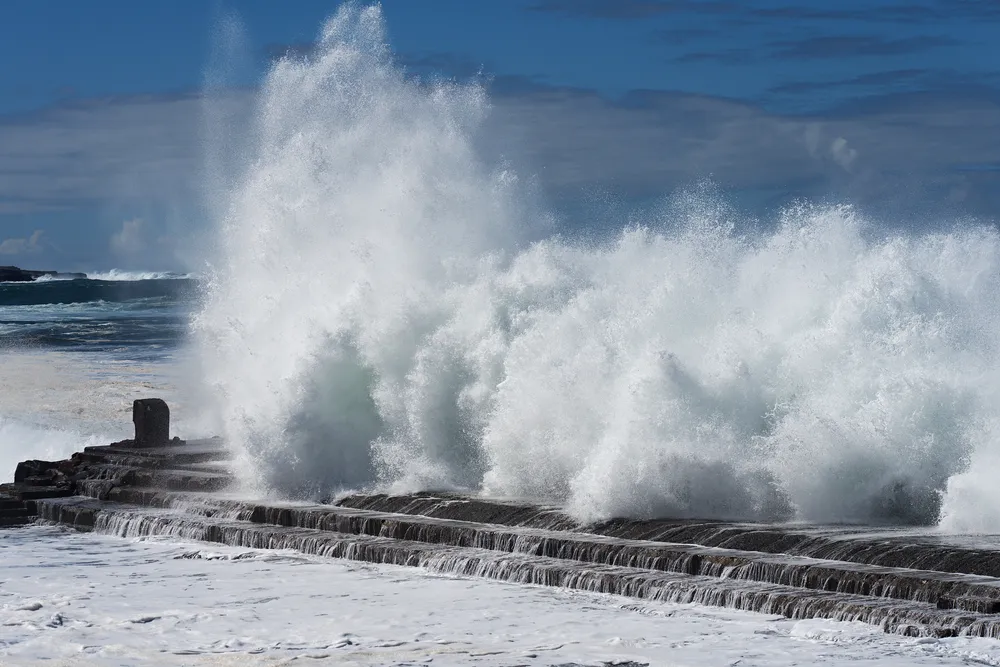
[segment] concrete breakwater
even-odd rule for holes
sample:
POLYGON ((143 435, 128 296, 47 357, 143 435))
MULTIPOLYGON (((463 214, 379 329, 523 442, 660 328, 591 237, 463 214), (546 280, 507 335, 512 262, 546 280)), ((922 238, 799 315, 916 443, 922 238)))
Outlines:
POLYGON ((135 407, 136 438, 102 447, 89 447, 62 462, 26 461, 19 465, 13 483, 0 486, 0 525, 15 525, 41 520, 124 537, 164 535, 244 547, 293 549, 322 556, 423 567, 439 572, 539 585, 560 586, 653 600, 700 603, 799 618, 816 617, 872 622, 893 633, 945 636, 964 634, 1000 638, 1000 539, 947 537, 911 529, 783 525, 661 520, 618 520, 582 526, 556 507, 443 493, 402 495, 356 494, 318 504, 249 500, 230 493, 229 453, 219 439, 186 442, 169 438, 169 409, 160 401, 139 401, 135 407))

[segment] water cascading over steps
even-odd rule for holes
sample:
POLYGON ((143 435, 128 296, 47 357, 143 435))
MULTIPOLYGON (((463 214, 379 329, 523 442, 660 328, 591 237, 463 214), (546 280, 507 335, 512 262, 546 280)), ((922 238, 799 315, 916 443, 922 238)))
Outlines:
POLYGON ((72 489, 56 488, 46 498, 42 486, 4 485, 9 502, 16 502, 19 489, 28 494, 23 502, 42 520, 123 537, 165 536, 259 549, 293 549, 313 555, 425 568, 437 572, 527 584, 557 586, 666 602, 690 602, 799 618, 815 617, 864 621, 897 633, 944 636, 966 634, 1000 638, 1000 545, 942 537, 927 531, 665 520, 653 521, 620 520, 583 525, 558 508, 445 493, 348 495, 325 504, 253 501, 231 494, 230 453, 218 439, 153 447, 136 447, 134 441, 88 448, 67 462, 35 465, 64 470, 75 480, 72 489))

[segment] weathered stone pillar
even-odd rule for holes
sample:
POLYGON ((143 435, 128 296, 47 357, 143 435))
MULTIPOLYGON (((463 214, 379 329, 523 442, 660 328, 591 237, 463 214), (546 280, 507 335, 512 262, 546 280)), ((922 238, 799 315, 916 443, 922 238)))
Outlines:
POLYGON ((135 400, 133 406, 133 420, 135 428, 135 447, 159 447, 169 445, 169 409, 164 400, 157 398, 135 400))

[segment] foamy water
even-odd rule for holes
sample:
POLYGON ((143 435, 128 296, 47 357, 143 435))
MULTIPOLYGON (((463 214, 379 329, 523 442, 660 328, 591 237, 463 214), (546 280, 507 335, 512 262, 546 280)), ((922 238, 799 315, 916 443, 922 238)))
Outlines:
POLYGON ((128 271, 118 269, 113 269, 103 272, 87 272, 86 274, 88 279, 95 280, 117 282, 131 282, 144 280, 189 279, 195 277, 191 274, 172 272, 128 271))
POLYGON ((61 667, 139 665, 184 666, 370 665, 380 667, 422 664, 493 667, 570 665, 653 664, 768 666, 860 664, 883 667, 1000 664, 1000 644, 993 640, 965 637, 915 639, 885 634, 871 625, 814 619, 798 620, 694 605, 651 602, 563 589, 440 576, 415 568, 380 566, 311 557, 292 552, 260 551, 152 539, 135 541, 39 526, 0 532, 5 580, 0 592, 0 665, 61 667))
POLYGON ((317 51, 307 58, 286 57, 274 65, 258 97, 251 155, 221 197, 218 258, 194 330, 209 386, 218 397, 226 435, 243 453, 246 481, 252 488, 302 496, 361 486, 407 489, 454 487, 561 500, 581 519, 655 515, 933 523, 941 516, 947 529, 1000 530, 1000 502, 992 478, 998 462, 1000 238, 994 228, 959 224, 939 233, 890 234, 848 206, 801 206, 750 226, 706 187, 670 197, 658 211, 606 224, 622 231, 600 244, 551 235, 551 218, 511 167, 484 163, 473 149, 489 100, 477 84, 417 84, 393 63, 379 9, 348 6, 325 25, 317 51))
POLYGON ((131 417, 133 399, 162 395, 172 408, 173 432, 188 437, 205 436, 219 430, 211 412, 203 409, 204 400, 191 386, 189 380, 195 373, 186 358, 173 358, 170 363, 139 362, 115 357, 109 353, 67 353, 50 350, 0 349, 0 398, 0 479, 11 481, 17 463, 27 459, 60 460, 88 446, 102 445, 133 436, 131 417))

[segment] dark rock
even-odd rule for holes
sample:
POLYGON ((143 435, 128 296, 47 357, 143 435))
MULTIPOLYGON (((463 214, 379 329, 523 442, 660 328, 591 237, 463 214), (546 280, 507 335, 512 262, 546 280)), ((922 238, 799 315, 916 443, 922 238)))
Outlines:
POLYGON ((74 495, 73 489, 59 486, 39 486, 21 485, 15 490, 15 494, 21 501, 65 497, 74 495))
POLYGON ((133 420, 135 428, 135 447, 159 447, 166 446, 170 443, 169 432, 169 408, 163 399, 152 398, 135 400, 133 406, 133 420))
POLYGON ((0 282, 32 282, 41 277, 46 276, 65 279, 85 279, 87 276, 83 273, 63 273, 55 271, 43 271, 27 270, 12 266, 0 266, 0 282))
POLYGON ((51 475, 40 475, 38 476, 29 476, 24 479, 24 484, 31 486, 54 486, 55 481, 51 475))
POLYGON ((0 496, 0 512, 11 509, 19 509, 23 507, 23 503, 10 495, 4 494, 0 496))
POLYGON ((29 478, 36 477, 48 476, 49 471, 56 469, 60 465, 56 462, 52 462, 37 460, 27 460, 17 464, 13 480, 15 484, 23 483, 29 478))

